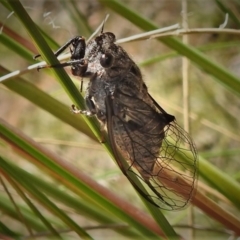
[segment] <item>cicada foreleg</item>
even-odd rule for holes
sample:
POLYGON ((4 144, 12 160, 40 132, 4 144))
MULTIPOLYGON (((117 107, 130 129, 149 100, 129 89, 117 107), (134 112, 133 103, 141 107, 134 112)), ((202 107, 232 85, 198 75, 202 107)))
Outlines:
MULTIPOLYGON (((67 49, 67 47, 69 47, 71 45, 75 46, 74 45, 76 42, 78 43, 81 42, 81 45, 84 45, 82 48, 84 47, 84 51, 85 51, 85 39, 83 37, 79 36, 75 37, 71 39, 67 42, 54 53, 55 56, 57 57, 67 49), (84 44, 83 43, 84 41, 84 44)), ((34 56, 34 59, 36 59, 42 55, 38 54, 34 56)))
MULTIPOLYGON (((70 47, 71 57, 70 61, 63 63, 53 65, 41 66, 40 66, 36 69, 39 70, 43 68, 62 68, 68 66, 72 66, 72 68, 79 65, 78 69, 77 74, 73 74, 79 76, 85 72, 87 67, 87 63, 86 62, 83 58, 84 58, 86 46, 85 40, 82 36, 78 36, 72 39, 71 39, 56 51, 54 54, 57 57, 67 49, 67 47, 71 46, 71 44, 73 48, 70 47), (79 72, 79 67, 82 70, 80 71, 79 72)), ((41 56, 40 53, 33 58, 35 59, 41 56)))

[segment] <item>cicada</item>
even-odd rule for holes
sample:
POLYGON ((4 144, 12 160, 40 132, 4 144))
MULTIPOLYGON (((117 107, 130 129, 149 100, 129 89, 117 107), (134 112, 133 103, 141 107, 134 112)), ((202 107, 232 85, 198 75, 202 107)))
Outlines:
POLYGON ((129 180, 140 195, 156 206, 168 210, 176 210, 185 207, 193 195, 197 172, 197 156, 195 147, 190 137, 176 122, 175 117, 167 113, 153 98, 149 93, 139 68, 122 47, 117 44, 115 35, 111 32, 102 32, 87 44, 83 36, 78 36, 72 39, 55 52, 56 56, 60 55, 66 48, 70 47, 71 57, 69 61, 49 67, 62 67, 71 66, 71 71, 73 75, 83 78, 90 78, 87 89, 86 88, 85 101, 87 110, 78 110, 74 105, 73 110, 76 113, 80 113, 90 116, 96 116, 102 125, 106 126, 111 146, 117 163, 123 173, 129 180))

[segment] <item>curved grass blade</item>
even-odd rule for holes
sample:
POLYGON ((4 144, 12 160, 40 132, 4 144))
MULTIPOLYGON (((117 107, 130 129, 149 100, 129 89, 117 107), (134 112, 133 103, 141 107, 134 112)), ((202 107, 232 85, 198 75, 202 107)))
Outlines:
MULTIPOLYGON (((240 79, 232 74, 228 70, 211 60, 206 56, 195 48, 188 45, 183 44, 182 42, 175 38, 169 37, 165 37, 167 38, 163 38, 157 39, 169 47, 178 52, 182 55, 185 56, 192 61, 202 69, 206 72, 211 75, 228 89, 239 96, 240 94, 240 79)), ((154 23, 144 18, 135 11, 127 7, 120 2, 116 0, 100 0, 98 1, 110 8, 114 11, 130 21, 132 23, 144 30, 147 31, 153 30, 159 28, 154 23)))

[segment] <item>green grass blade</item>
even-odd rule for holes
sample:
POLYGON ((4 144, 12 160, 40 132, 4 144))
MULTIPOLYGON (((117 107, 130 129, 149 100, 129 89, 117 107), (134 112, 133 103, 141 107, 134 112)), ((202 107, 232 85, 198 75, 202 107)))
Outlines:
MULTIPOLYGON (((233 47, 239 47, 239 43, 238 41, 234 41, 232 42, 222 42, 212 44, 208 44, 203 46, 197 47, 197 49, 203 52, 207 52, 216 50, 228 48, 233 47)), ((166 60, 170 58, 178 57, 180 56, 179 53, 175 52, 169 52, 169 53, 158 55, 145 60, 138 65, 141 67, 145 67, 162 61, 166 60)))
MULTIPOLYGON (((13 178, 33 196, 45 207, 55 214, 57 216, 64 222, 81 237, 84 239, 91 239, 91 237, 79 226, 61 210, 51 201, 50 201, 46 195, 45 195, 40 191, 27 179, 25 179, 23 175, 16 174, 16 172, 12 171, 10 170, 12 170, 4 159, 0 157, 0 165, 3 170, 10 176, 13 178)), ((56 234, 56 236, 60 236, 51 226, 49 223, 37 209, 29 200, 28 203, 33 210, 37 215, 52 232, 56 234)), ((26 197, 25 200, 27 200, 26 197)))
MULTIPOLYGON (((26 206, 21 205, 23 204, 18 204, 18 208, 19 208, 25 220, 30 227, 36 231, 46 231, 47 229, 45 225, 37 218, 36 217, 33 213, 28 210, 30 209, 26 209, 26 206)), ((19 215, 8 198, 7 198, 2 194, 0 196, 0 208, 3 213, 9 217, 20 222, 23 220, 19 217, 19 215)))
POLYGON ((85 17, 78 8, 77 3, 76 1, 71 1, 73 0, 66 1, 62 0, 60 1, 63 7, 67 10, 68 14, 71 18, 77 29, 79 34, 82 36, 86 36, 86 37, 91 35, 93 31, 89 25, 88 22, 85 17))
POLYGON ((237 17, 233 12, 234 11, 230 11, 232 10, 230 9, 220 0, 215 0, 215 1, 219 7, 224 13, 228 13, 230 17, 238 26, 239 28, 240 26, 240 21, 237 17))
POLYGON ((21 235, 17 233, 12 231, 10 228, 0 221, 0 231, 1 235, 5 235, 12 238, 18 240, 19 238, 19 240, 21 239, 21 235))
MULTIPOLYGON (((51 224, 45 217, 45 216, 41 214, 41 213, 38 209, 26 195, 23 191, 22 188, 24 188, 24 186, 22 177, 19 176, 21 175, 17 175, 16 174, 17 178, 15 177, 15 173, 8 165, 5 159, 0 156, 0 163, 1 171, 4 172, 5 176, 7 176, 6 178, 8 181, 16 191, 23 200, 35 214, 43 223, 46 227, 51 233, 54 236, 61 238, 57 231, 54 228, 51 224)), ((22 219, 23 222, 28 230, 30 235, 32 235, 32 231, 29 225, 22 219)), ((28 188, 31 188, 31 184, 28 184, 28 188)), ((19 211, 19 213, 21 216, 21 218, 23 218, 21 213, 19 211)), ((30 193, 31 193, 31 191, 27 191, 30 193)))
MULTIPOLYGON (((223 67, 211 60, 206 56, 202 53, 196 49, 188 45, 188 46, 184 44, 177 39, 170 37, 162 38, 158 40, 166 45, 192 61, 202 69, 213 76, 222 84, 228 89, 239 96, 240 94, 240 79, 235 76, 223 67)), ((147 19, 146 19, 141 16, 134 10, 128 8, 120 2, 116 0, 100 0, 98 1, 110 8, 122 16, 127 19, 132 23, 144 30, 147 31, 153 30, 159 27, 153 23, 147 19)))
POLYGON ((1 4, 10 11, 11 9, 11 8, 7 1, 5 0, 0 0, 1 4))
MULTIPOLYGON (((51 64, 58 64, 59 62, 52 52, 51 50, 38 30, 38 29, 21 4, 18 0, 9 0, 9 3, 13 9, 15 13, 19 18, 32 38, 35 44, 41 55, 45 57, 47 61, 51 64)), ((74 103, 82 109, 84 106, 84 101, 78 90, 73 83, 68 75, 63 68, 53 69, 55 68, 51 69, 58 80, 67 93, 74 103)), ((102 135, 99 129, 96 120, 83 117, 86 122, 93 132, 96 137, 101 141, 102 135)))
POLYGON ((0 37, 0 42, 12 51, 16 53, 21 56, 21 57, 26 59, 27 61, 32 62, 34 61, 32 55, 32 53, 21 44, 20 44, 11 38, 4 34, 1 34, 0 37))
POLYGON ((230 176, 219 169, 217 168, 209 162, 201 157, 199 157, 199 171, 201 172, 201 176, 213 186, 217 189, 227 198, 239 209, 240 209, 240 194, 236 194, 236 193, 240 193, 240 184, 230 176))
MULTIPOLYGON (((28 100, 61 120, 71 126, 87 135, 92 139, 96 140, 96 138, 91 131, 88 126, 82 118, 81 115, 75 115, 70 112, 70 107, 63 104, 57 100, 47 94, 32 84, 20 78, 12 79, 8 81, 4 81, 2 84, 6 86, 9 89, 15 92, 28 100)), ((0 73, 6 74, 7 73, 6 69, 5 69, 0 66, 0 73)))
POLYGON ((97 206, 99 206, 105 209, 105 211, 115 215, 135 228, 145 236, 151 236, 152 238, 156 238, 156 234, 149 229, 150 225, 149 226, 145 225, 146 223, 141 222, 139 219, 135 219, 132 215, 132 209, 134 209, 133 205, 130 212, 123 212, 121 205, 117 206, 106 198, 105 196, 101 195, 101 192, 97 192, 93 187, 95 185, 89 185, 93 181, 89 179, 86 179, 85 182, 77 176, 83 175, 79 170, 77 174, 75 168, 70 173, 65 162, 61 158, 56 156, 48 151, 44 150, 44 148, 37 144, 33 141, 25 136, 21 133, 14 131, 12 127, 2 121, 1 120, 0 127, 0 135, 4 139, 9 142, 13 145, 19 148, 33 159, 37 159, 38 162, 34 161, 34 164, 38 164, 40 166, 49 173, 49 171, 53 172, 52 177, 60 176, 56 180, 62 179, 63 184, 67 184, 68 189, 69 188, 77 194, 91 202, 97 206))
MULTIPOLYGON (((84 201, 81 199, 74 198, 69 192, 63 191, 58 188, 54 185, 47 182, 40 178, 29 173, 15 165, 10 162, 8 162, 8 166, 11 167, 14 172, 19 175, 24 177, 24 178, 28 179, 29 182, 34 182, 38 187, 38 189, 45 193, 53 199, 67 207, 74 209, 77 212, 83 216, 94 219, 94 220, 103 224, 117 224, 118 220, 113 217, 113 215, 107 215, 99 208, 94 207, 93 204, 89 204, 89 202, 84 201)), ((141 236, 137 234, 131 229, 127 228, 123 229, 118 229, 114 230, 120 233, 129 237, 139 237, 141 236)))

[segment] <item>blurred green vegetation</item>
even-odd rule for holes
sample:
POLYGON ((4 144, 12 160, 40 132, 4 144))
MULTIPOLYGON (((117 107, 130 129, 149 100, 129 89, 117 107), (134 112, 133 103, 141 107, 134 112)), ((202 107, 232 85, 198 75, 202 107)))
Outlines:
MULTIPOLYGON (((186 239, 226 239, 233 235, 228 224, 220 224, 217 219, 198 208, 193 208, 194 217, 193 222, 189 224, 189 208, 179 212, 164 212, 165 219, 157 209, 145 206, 109 155, 111 151, 108 144, 102 147, 98 140, 101 136, 98 123, 94 118, 88 119, 71 114, 70 107, 73 102, 83 107, 84 103, 81 95, 77 90, 81 82, 69 74, 76 86, 70 80, 65 72, 59 70, 54 73, 50 70, 32 70, 19 77, 10 79, 0 85, 0 162, 1 182, 0 207, 2 214, 0 220, 0 236, 8 236, 14 239, 36 234, 42 234, 42 239, 51 238, 77 239, 79 235, 83 238, 108 239, 128 239, 157 238, 160 234, 159 225, 168 238, 176 237, 175 232, 186 239), (123 209, 109 200, 109 196, 83 180, 85 176, 77 176, 78 171, 83 172, 115 194, 122 200, 123 209), (141 211, 138 217, 126 209, 132 205, 141 211), (98 226, 95 230, 84 230, 86 226, 98 226), (68 164, 76 168, 76 173, 68 164), (48 153, 46 148, 55 154, 48 153), (149 215, 154 217, 154 222, 149 215), (146 221, 141 220, 146 216, 146 221)), ((239 35, 208 33, 188 34, 188 46, 182 43, 182 37, 154 39, 121 44, 140 67, 150 93, 167 112, 176 116, 179 125, 183 125, 182 56, 189 58, 189 72, 190 134, 195 142, 199 156, 199 165, 200 171, 198 188, 215 202, 225 211, 239 219, 240 192, 235 192, 239 189, 240 121, 240 74, 239 70, 240 58, 239 35)), ((30 57, 43 50, 34 48, 33 43, 38 41, 44 50, 42 35, 51 49, 55 50, 75 35, 84 35, 87 39, 107 15, 111 14, 103 29, 114 33, 118 39, 150 30, 156 27, 160 28, 182 22, 182 1, 153 0, 147 1, 106 1, 102 0, 78 1, 20 1, 41 33, 41 37, 35 33, 36 40, 29 36, 23 23, 27 19, 25 14, 11 14, 11 1, 1 0, 1 13, 2 31, 0 37, 0 66, 1 76, 13 71, 22 69, 37 62, 30 57)), ((208 1, 197 0, 188 2, 188 28, 218 28, 225 20, 228 13, 226 28, 239 29, 240 5, 238 1, 208 1)), ((52 61, 50 52, 46 57, 52 61)), ((87 85, 87 78, 84 82, 84 89, 87 85)))

